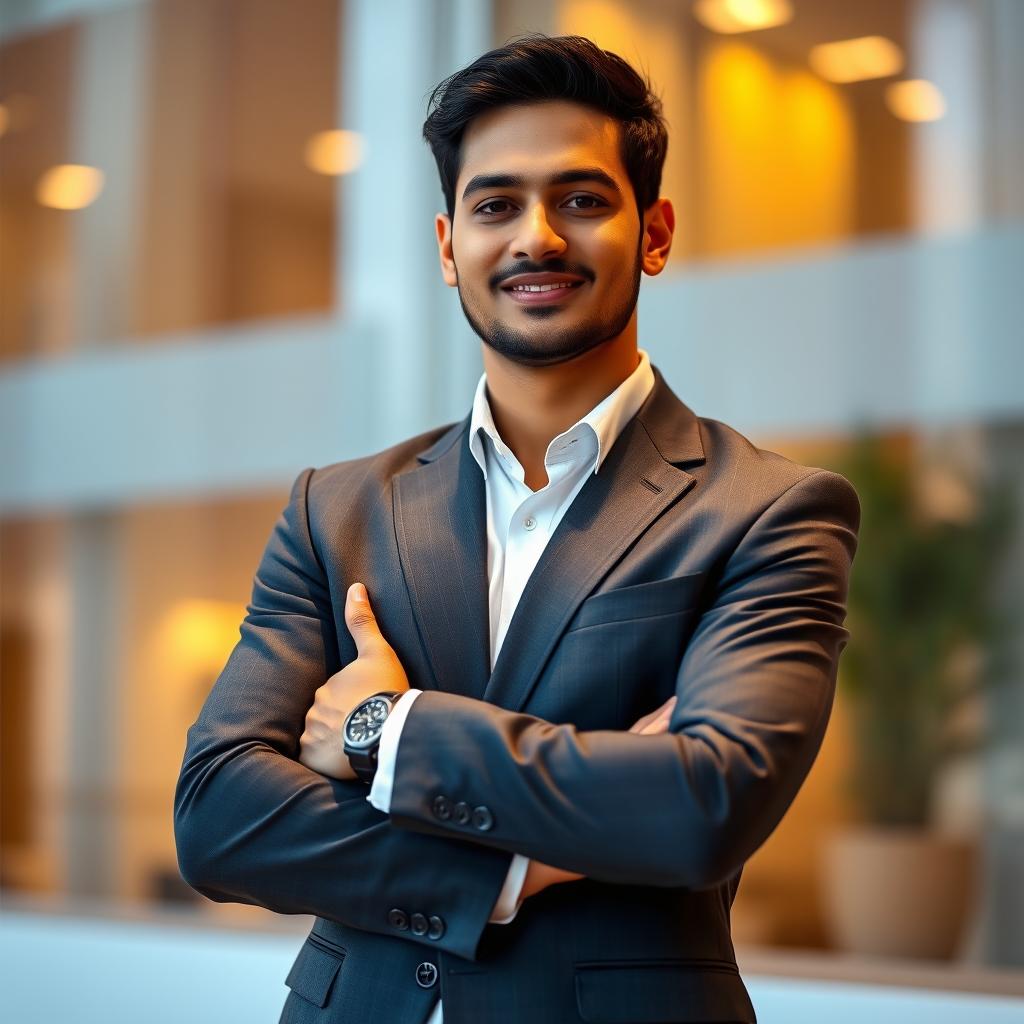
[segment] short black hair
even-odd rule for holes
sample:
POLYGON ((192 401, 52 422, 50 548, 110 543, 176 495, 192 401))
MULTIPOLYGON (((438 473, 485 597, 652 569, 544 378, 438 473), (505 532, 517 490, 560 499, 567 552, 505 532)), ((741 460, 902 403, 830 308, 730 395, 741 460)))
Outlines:
POLYGON ((430 94, 423 136, 433 151, 449 216, 455 218, 455 187, 461 167, 461 147, 464 130, 475 117, 493 108, 552 100, 577 101, 617 120, 620 124, 620 151, 641 215, 658 198, 668 139, 660 98, 653 93, 649 82, 621 57, 580 36, 551 37, 533 32, 489 51, 438 84, 430 94))

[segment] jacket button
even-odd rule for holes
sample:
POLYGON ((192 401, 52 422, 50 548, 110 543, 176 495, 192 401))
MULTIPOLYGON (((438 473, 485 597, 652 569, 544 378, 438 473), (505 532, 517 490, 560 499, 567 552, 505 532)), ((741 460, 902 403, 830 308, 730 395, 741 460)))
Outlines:
POLYGON ((416 970, 416 980, 418 985, 423 988, 430 988, 435 984, 438 974, 436 966, 432 963, 428 962, 424 962, 419 964, 416 970))
POLYGON ((426 935, 428 928, 427 918, 421 913, 412 913, 410 920, 410 924, 412 933, 418 936, 426 935))
POLYGON ((439 795, 434 799, 432 807, 435 817, 441 820, 447 820, 451 815, 451 802, 449 798, 443 795, 439 795))
POLYGON ((481 805, 473 809, 472 820, 474 826, 479 830, 486 831, 492 828, 494 823, 493 815, 486 806, 481 805))
POLYGON ((468 805, 464 802, 460 801, 454 805, 453 813, 454 819, 457 824, 464 825, 468 824, 471 818, 471 814, 468 805))
POLYGON ((440 939, 443 935, 445 931, 445 924, 442 918, 433 914, 429 919, 429 925, 428 938, 435 940, 440 939))
POLYGON ((402 910, 398 908, 392 908, 388 914, 388 923, 392 926, 403 931, 409 929, 409 922, 406 913, 402 910))

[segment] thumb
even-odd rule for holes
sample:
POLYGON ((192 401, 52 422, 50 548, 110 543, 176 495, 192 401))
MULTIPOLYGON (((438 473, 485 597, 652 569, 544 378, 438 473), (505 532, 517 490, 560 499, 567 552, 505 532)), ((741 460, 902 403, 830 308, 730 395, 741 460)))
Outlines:
POLYGON ((354 583, 348 589, 346 598, 345 613, 346 623, 356 644, 359 657, 369 654, 382 638, 375 616, 369 603, 366 589, 362 583, 354 583))

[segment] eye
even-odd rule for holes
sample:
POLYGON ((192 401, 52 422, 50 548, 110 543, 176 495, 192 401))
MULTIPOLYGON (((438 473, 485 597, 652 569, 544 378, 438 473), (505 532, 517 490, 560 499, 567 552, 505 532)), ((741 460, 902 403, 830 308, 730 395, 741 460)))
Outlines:
POLYGON ((500 199, 496 199, 483 204, 476 209, 475 213, 483 214, 485 216, 496 216, 506 211, 501 209, 495 210, 488 210, 489 207, 500 207, 509 205, 507 200, 500 199))
POLYGON ((573 204, 579 201, 594 205, 571 206, 572 209, 579 210, 589 210, 598 208, 607 205, 604 201, 597 197, 592 195, 581 194, 570 197, 567 203, 573 204))

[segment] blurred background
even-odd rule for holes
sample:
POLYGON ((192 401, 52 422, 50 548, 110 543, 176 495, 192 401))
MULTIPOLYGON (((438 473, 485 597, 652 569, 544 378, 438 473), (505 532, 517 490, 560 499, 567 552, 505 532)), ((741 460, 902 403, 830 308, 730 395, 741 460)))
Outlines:
POLYGON ((167 990, 152 1020, 278 1019, 287 969, 311 921, 202 899, 177 875, 171 804, 187 731, 235 642, 262 549, 299 470, 367 453, 466 414, 480 369, 479 343, 440 277, 431 220, 443 206, 435 166, 420 133, 431 86, 487 49, 526 31, 586 35, 645 70, 663 99, 671 136, 662 190, 675 204, 678 228, 667 272, 641 287, 640 342, 688 406, 799 462, 843 471, 860 491, 864 511, 836 709, 820 759, 785 821, 745 869, 733 929, 762 1021, 888 1019, 896 993, 913 992, 930 1020, 1010 1020, 1024 994, 1024 182, 1024 3, 1013 0, 388 0, 4 0, 0 6, 0 781, 0 959, 12 973, 0 1005, 8 1020, 120 1018, 167 990), (44 966, 58 955, 68 974, 55 986, 44 966))

